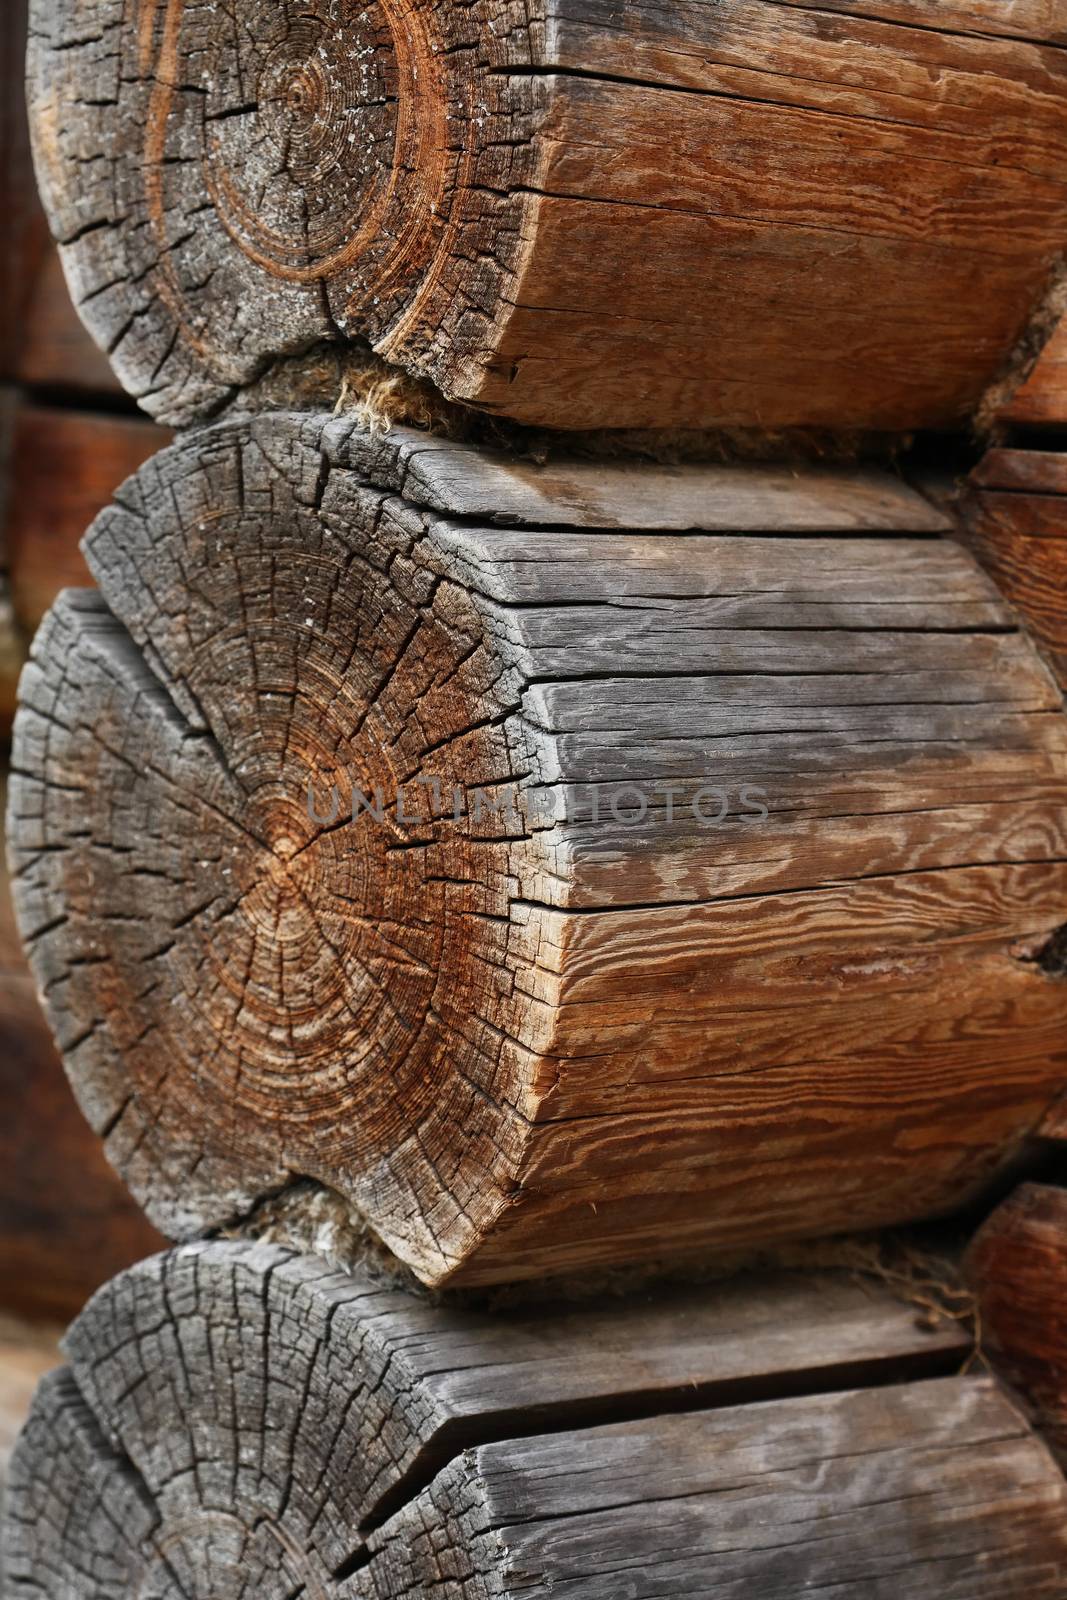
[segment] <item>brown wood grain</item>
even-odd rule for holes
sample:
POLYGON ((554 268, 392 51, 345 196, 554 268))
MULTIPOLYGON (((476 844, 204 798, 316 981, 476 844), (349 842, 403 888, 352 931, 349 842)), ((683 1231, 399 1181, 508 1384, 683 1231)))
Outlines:
POLYGON ((965 550, 935 534, 945 519, 912 491, 874 474, 797 472, 793 499, 776 471, 652 470, 657 492, 632 497, 649 527, 618 527, 629 469, 510 467, 469 448, 364 432, 344 418, 302 416, 223 422, 154 457, 94 525, 85 546, 100 595, 71 593, 49 614, 24 679, 13 815, 20 924, 81 1104, 149 1215, 174 1238, 217 1226, 309 1181, 336 1191, 426 1280, 480 1283, 614 1262, 719 1251, 940 1213, 978 1194, 1042 1119, 1066 1082, 1067 991, 1029 954, 1067 921, 1063 793, 1067 735, 1060 693, 1013 614, 965 550), (727 791, 720 825, 708 827, 691 800, 709 782, 727 791), (373 801, 376 786, 387 810, 345 822, 354 789, 373 801), (514 784, 524 806, 488 804, 514 784), (530 812, 530 790, 559 816, 530 812))
POLYGON ((434 381, 446 395, 531 424, 576 428, 818 425, 886 430, 962 423, 1025 334, 1067 233, 1063 22, 1055 6, 906 0, 880 5, 642 0, 621 10, 607 0, 553 0, 518 9, 502 0, 459 7, 376 5, 333 34, 320 10, 242 0, 236 30, 221 15, 179 2, 131 13, 112 0, 86 26, 79 0, 42 6, 29 62, 38 176, 77 303, 126 386, 160 419, 183 422, 224 405, 272 360, 326 341, 366 338, 385 358, 434 381))
MULTIPOLYGON (((943 27, 966 34, 999 36, 1037 41, 1047 40, 1057 44, 1067 43, 1067 18, 1061 0, 943 0, 937 11, 938 22, 943 27)), ((931 13, 927 0, 823 0, 818 9, 851 18, 856 16, 921 27, 927 25, 931 13)), ((784 4, 810 9, 813 0, 780 0, 784 4)))
POLYGON ((1049 451, 992 451, 971 479, 973 487, 962 497, 962 537, 1025 622, 1049 662, 1062 688, 1067 689, 1067 456, 1049 451))
POLYGON ((1046 1184, 1026 1183, 1016 1190, 985 1222, 969 1248, 965 1267, 979 1303, 983 1345, 999 1371, 1025 1398, 1061 1460, 1067 1460, 1067 1191, 1046 1184))
POLYGON ((1011 396, 1000 413, 1000 421, 1025 426, 1061 426, 1067 423, 1067 317, 1060 322, 1024 381, 1011 396))

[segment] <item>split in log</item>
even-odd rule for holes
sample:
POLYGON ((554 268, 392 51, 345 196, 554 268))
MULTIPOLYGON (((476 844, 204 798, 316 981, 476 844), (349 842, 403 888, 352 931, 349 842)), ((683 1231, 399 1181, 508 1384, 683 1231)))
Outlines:
POLYGON ((988 1380, 938 1376, 959 1363, 968 1340, 954 1324, 920 1330, 912 1307, 839 1275, 756 1277, 644 1299, 487 1313, 425 1303, 270 1245, 188 1246, 135 1268, 100 1293, 67 1336, 70 1369, 44 1382, 13 1464, 8 1530, 10 1594, 71 1600, 91 1578, 93 1599, 280 1600, 298 1593, 320 1600, 435 1592, 460 1597, 620 1594, 723 1596, 800 1592, 848 1600, 906 1591, 910 1600, 1059 1599, 1067 1550, 1067 1486, 1044 1448, 988 1380))
POLYGON ((390 361, 430 379, 449 397, 533 424, 571 428, 748 425, 892 429, 955 423, 971 414, 1028 327, 1067 236, 1067 68, 1057 7, 936 0, 828 0, 822 7, 765 0, 646 0, 623 8, 597 0, 520 5, 484 0, 458 6, 427 0, 243 0, 224 6, 106 0, 36 0, 30 57, 31 107, 39 181, 79 309, 129 389, 162 421, 204 417, 276 359, 331 339, 365 340, 390 361))
POLYGON ((969 547, 1021 615, 1046 656, 1061 687, 1067 692, 1067 454, 1017 449, 990 450, 971 478, 963 499, 963 535, 969 547))
POLYGON ((1067 1464, 1067 1191, 1046 1184, 1026 1183, 996 1209, 977 1234, 967 1253, 966 1270, 978 1302, 983 1347, 1000 1373, 1026 1399, 1039 1426, 1063 1463, 1067 1464))
POLYGON ((245 1217, 267 1194, 311 1180, 341 1194, 425 1281, 483 1283, 878 1226, 944 1211, 981 1191, 1063 1091, 1067 987, 1016 951, 1067 923, 1063 715, 1058 691, 996 591, 927 503, 896 480, 863 473, 518 465, 412 435, 369 436, 339 418, 259 418, 188 435, 126 484, 85 541, 100 593, 68 593, 40 631, 16 728, 11 840, 20 927, 78 1098, 116 1165, 165 1235, 183 1237, 245 1217))

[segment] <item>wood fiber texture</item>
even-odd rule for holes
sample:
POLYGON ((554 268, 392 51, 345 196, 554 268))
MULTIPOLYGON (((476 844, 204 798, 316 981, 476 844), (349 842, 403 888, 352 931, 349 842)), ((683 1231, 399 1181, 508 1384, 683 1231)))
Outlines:
POLYGON ((171 1238, 222 1225, 310 1182, 340 1194, 425 1281, 487 1282, 899 1222, 948 1209, 982 1190, 1062 1093, 1067 1062, 1067 992, 1038 957, 1067 919, 1063 794, 1065 725, 1060 694, 1001 598, 963 550, 937 535, 944 518, 904 484, 873 474, 798 473, 786 497, 775 472, 659 469, 657 497, 628 497, 630 469, 510 467, 505 459, 321 417, 262 417, 190 435, 127 482, 85 541, 100 592, 64 596, 38 636, 16 729, 11 831, 17 913, 79 1102, 151 1219, 171 1238), (619 528, 627 504, 646 527, 619 528))
POLYGON ((1037 1422, 1063 1462, 1067 1462, 1067 1191, 1047 1184, 1025 1183, 994 1211, 976 1235, 967 1254, 967 1272, 978 1301, 985 1347, 1001 1375, 1025 1397, 1037 1422))
POLYGON ((1061 688, 1067 691, 1067 453, 1021 449, 998 449, 990 451, 973 474, 962 501, 962 532, 966 543, 1022 618, 1049 663, 1061 688))
POLYGON ((269 1245, 185 1246, 137 1267, 101 1291, 67 1336, 70 1368, 45 1381, 13 1463, 8 1528, 10 1594, 60 1600, 201 1600, 347 1600, 434 1592, 470 1600, 523 1594, 604 1595, 795 1595, 799 1590, 875 1600, 905 1592, 911 1600, 1062 1595, 1067 1488, 1047 1453, 989 1381, 942 1376, 960 1362, 968 1341, 956 1325, 920 1330, 912 1307, 840 1276, 775 1275, 584 1306, 551 1303, 491 1313, 427 1303, 269 1245))
MULTIPOLYGON (((99 1141, 78 1110, 38 999, 14 923, 7 875, 0 851, 0 1101, 5 1111, 0 1123, 0 1310, 65 1320, 79 1312, 86 1300, 107 1278, 161 1247, 164 1242, 144 1217, 104 1157, 99 1141)), ((7 773, 0 771, 0 812, 6 799, 7 773)))
POLYGON ((449 397, 531 424, 576 428, 747 425, 893 429, 961 423, 1014 354, 1067 240, 1067 60, 1058 5, 946 5, 943 0, 798 4, 769 0, 534 0, 448 4, 441 0, 244 0, 212 7, 181 0, 34 0, 30 52, 30 107, 40 185, 78 307, 124 383, 162 421, 184 422, 213 413, 275 360, 326 340, 366 340, 388 360, 432 381, 449 397))
POLYGON ((1067 423, 1067 315, 1057 325, 1024 379, 1010 395, 1000 410, 998 420, 1005 423, 1034 428, 1064 427, 1067 423))

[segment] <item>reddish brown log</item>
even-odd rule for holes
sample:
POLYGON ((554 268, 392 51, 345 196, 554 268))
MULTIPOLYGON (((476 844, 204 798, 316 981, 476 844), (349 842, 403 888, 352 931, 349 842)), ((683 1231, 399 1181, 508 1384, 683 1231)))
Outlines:
POLYGON ((979 1303, 982 1345, 1001 1373, 1029 1401, 1038 1422, 1063 1461, 1067 1464, 1067 1190, 1030 1182, 1020 1187, 984 1224, 969 1249, 965 1267, 979 1303))
POLYGON ((1005 424, 1033 427, 1062 427, 1067 424, 1067 314, 1056 325, 1050 337, 1020 383, 1010 389, 998 406, 990 419, 1005 424))
POLYGON ((1067 689, 1067 454, 1026 450, 991 450, 974 474, 961 502, 963 539, 1022 617, 1047 659, 1062 688, 1067 689))
POLYGON ((1067 74, 1056 7, 945 6, 944 0, 838 0, 822 7, 757 0, 672 0, 438 3, 433 0, 241 0, 224 7, 97 0, 36 0, 31 102, 38 172, 78 305, 127 386, 161 419, 184 421, 216 409, 280 355, 298 355, 319 341, 368 340, 384 357, 432 380, 449 396, 528 423, 570 428, 804 424, 885 429, 958 423, 972 411, 1027 329, 1067 237, 1067 74))

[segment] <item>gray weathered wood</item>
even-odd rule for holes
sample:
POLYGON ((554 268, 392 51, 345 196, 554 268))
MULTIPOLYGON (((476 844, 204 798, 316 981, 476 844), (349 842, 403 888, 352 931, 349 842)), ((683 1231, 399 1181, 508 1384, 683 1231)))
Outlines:
POLYGON ((937 1375, 960 1364, 968 1339, 956 1323, 920 1328, 913 1307, 842 1275, 777 1274, 583 1305, 549 1304, 491 1312, 430 1303, 270 1245, 214 1244, 186 1247, 133 1268, 100 1291, 66 1337, 70 1368, 44 1383, 14 1461, 8 1535, 10 1595, 87 1600, 79 1585, 91 1576, 93 1600, 127 1600, 134 1594, 209 1600, 280 1600, 305 1583, 308 1594, 339 1597, 363 1592, 333 1577, 362 1560, 367 1528, 398 1512, 467 1449, 501 1439, 543 1437, 563 1462, 586 1426, 865 1383, 929 1378, 930 1414, 939 1412, 937 1375))
POLYGON ((791 1600, 800 1594, 835 1600, 1001 1600, 1014 1596, 1061 1600, 1067 1556, 1067 1485, 1020 1415, 988 1379, 947 1378, 933 1383, 827 1395, 603 1427, 566 1435, 493 1444, 470 1451, 371 1540, 372 1559, 345 1593, 376 1600, 413 1592, 454 1600, 682 1600, 791 1600))
MULTIPOLYGON (((219 423, 158 456, 120 490, 85 542, 100 594, 68 594, 39 635, 17 727, 11 827, 17 907, 38 982, 82 1105, 136 1194, 171 1238, 227 1223, 308 1179, 338 1192, 425 1279, 481 1282, 895 1222, 945 1209, 981 1189, 1062 1092, 1067 990, 1017 952, 1067 921, 1067 843, 1062 798, 1067 729, 1057 688, 991 584, 958 546, 913 532, 914 502, 900 501, 905 536, 867 529, 868 489, 814 474, 822 501, 859 509, 855 534, 721 533, 493 527, 470 513, 486 496, 468 452, 432 451, 440 513, 395 492, 412 484, 410 437, 382 440, 322 416, 219 423), (379 788, 382 814, 344 819, 379 788)), ((686 474, 681 502, 728 523, 755 478, 686 474)), ((580 500, 603 518, 618 486, 588 470, 580 500)), ((567 496, 553 478, 539 503, 558 518, 567 496)))
POLYGON ((343 419, 330 426, 337 439, 345 438, 350 457, 384 487, 391 487, 428 509, 456 516, 489 518, 493 523, 578 526, 594 528, 780 532, 947 532, 949 520, 901 480, 876 469, 687 464, 669 466, 646 461, 599 461, 555 458, 540 466, 497 451, 459 444, 398 426, 383 436, 368 437, 343 419))

